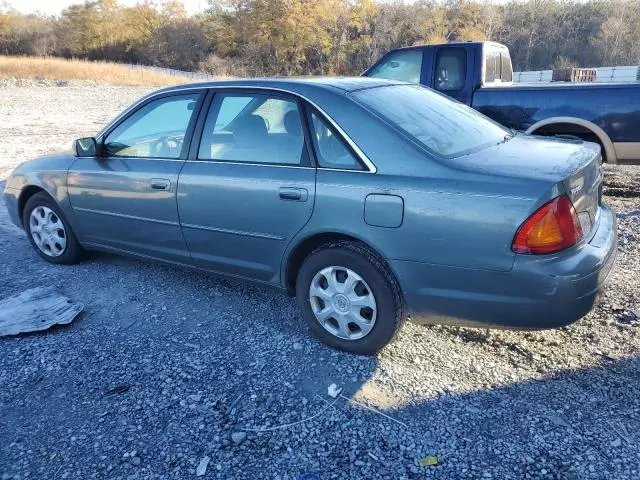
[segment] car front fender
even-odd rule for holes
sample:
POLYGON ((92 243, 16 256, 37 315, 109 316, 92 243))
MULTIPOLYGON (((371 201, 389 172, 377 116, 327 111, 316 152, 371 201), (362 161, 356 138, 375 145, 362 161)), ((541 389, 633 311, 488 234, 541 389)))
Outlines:
POLYGON ((18 225, 22 227, 22 210, 29 197, 40 191, 46 192, 60 207, 74 231, 78 232, 77 223, 73 213, 67 190, 67 174, 69 168, 77 159, 71 155, 52 155, 28 161, 18 166, 8 178, 5 190, 5 200, 9 208, 15 210, 9 214, 18 219, 18 225), (16 197, 13 202, 10 197, 16 197))

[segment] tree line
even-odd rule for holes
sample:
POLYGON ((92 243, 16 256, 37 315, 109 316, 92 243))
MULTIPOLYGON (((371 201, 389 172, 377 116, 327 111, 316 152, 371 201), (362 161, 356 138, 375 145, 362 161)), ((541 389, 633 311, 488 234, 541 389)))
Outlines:
POLYGON ((0 54, 15 55, 56 56, 152 65, 191 71, 199 70, 216 75, 251 75, 358 74, 388 50, 398 47, 469 40, 490 40, 504 43, 510 48, 515 71, 534 70, 575 66, 640 65, 640 0, 511 0, 506 3, 495 3, 491 0, 461 0, 402 2, 366 0, 209 0, 209 8, 202 13, 189 17, 180 1, 146 1, 131 7, 118 5, 117 0, 92 0, 70 6, 58 16, 23 15, 0 3, 0 54))

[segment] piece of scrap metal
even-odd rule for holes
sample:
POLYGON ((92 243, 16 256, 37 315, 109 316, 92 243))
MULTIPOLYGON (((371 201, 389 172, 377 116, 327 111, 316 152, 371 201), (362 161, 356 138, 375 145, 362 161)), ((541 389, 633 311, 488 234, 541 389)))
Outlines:
POLYGON ((73 321, 83 310, 83 304, 73 302, 68 298, 60 294, 52 287, 37 287, 25 291, 19 294, 0 300, 0 336, 6 336, 45 330, 54 325, 67 324, 73 321))

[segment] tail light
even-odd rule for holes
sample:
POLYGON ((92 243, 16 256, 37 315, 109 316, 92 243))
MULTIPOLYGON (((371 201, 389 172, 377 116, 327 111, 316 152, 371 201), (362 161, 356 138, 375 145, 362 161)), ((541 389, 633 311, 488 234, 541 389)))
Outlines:
POLYGON ((578 217, 571 201, 566 195, 562 195, 545 204, 530 216, 519 228, 515 236, 512 246, 513 252, 524 254, 548 254, 557 252, 573 246, 583 238, 583 232, 578 217))

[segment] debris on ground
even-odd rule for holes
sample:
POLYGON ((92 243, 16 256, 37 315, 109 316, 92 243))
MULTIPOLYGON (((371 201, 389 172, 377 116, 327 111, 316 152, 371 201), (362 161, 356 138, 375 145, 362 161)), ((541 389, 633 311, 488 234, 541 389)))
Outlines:
POLYGON ((80 303, 74 303, 68 298, 56 292, 53 287, 37 287, 26 290, 19 294, 8 297, 0 301, 0 336, 6 336, 45 330, 55 325, 61 325, 71 323, 81 312, 84 306, 80 303))
POLYGON ((117 386, 107 390, 104 395, 107 397, 111 396, 125 393, 129 391, 131 387, 130 385, 119 385, 117 386))
POLYGON ((342 392, 342 388, 338 388, 336 384, 332 383, 333 384, 330 384, 327 390, 328 394, 331 398, 337 398, 340 393, 342 392))
POLYGON ((200 461, 196 469, 196 476, 200 477, 205 475, 207 470, 208 465, 210 461, 210 457, 208 456, 204 456, 200 461))
POLYGON ((245 441, 247 437, 247 433, 245 432, 233 432, 231 435, 231 439, 233 443, 239 445, 245 441))
POLYGON ((435 466, 439 464, 439 460, 437 456, 426 456, 428 457, 423 457, 419 459, 419 465, 422 467, 435 466))

